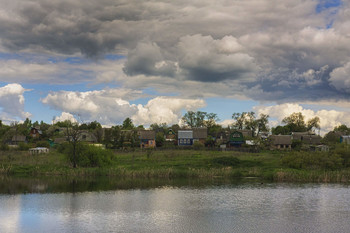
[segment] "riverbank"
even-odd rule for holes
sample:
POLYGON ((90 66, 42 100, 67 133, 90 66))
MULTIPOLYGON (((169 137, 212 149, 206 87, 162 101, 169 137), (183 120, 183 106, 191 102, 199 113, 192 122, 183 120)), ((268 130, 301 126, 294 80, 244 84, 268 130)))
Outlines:
POLYGON ((37 177, 44 176, 58 176, 81 177, 104 176, 123 178, 165 178, 169 179, 176 178, 201 178, 205 179, 218 178, 256 178, 273 181, 286 182, 331 182, 346 183, 350 182, 350 169, 341 168, 337 169, 323 169, 315 168, 311 169, 291 168, 282 162, 282 158, 289 156, 291 152, 277 151, 269 151, 258 153, 244 153, 229 151, 183 150, 170 150, 166 151, 145 151, 123 152, 116 152, 111 165, 104 167, 81 167, 74 169, 69 162, 64 154, 53 151, 48 154, 30 155, 26 152, 12 151, 6 151, 0 152, 0 174, 12 176, 37 177))

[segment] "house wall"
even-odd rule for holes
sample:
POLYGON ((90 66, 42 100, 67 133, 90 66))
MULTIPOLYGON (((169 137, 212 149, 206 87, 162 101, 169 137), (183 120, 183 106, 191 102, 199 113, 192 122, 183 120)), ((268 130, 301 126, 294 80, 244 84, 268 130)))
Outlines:
POLYGON ((147 140, 141 140, 140 147, 143 148, 155 148, 156 146, 156 142, 155 140, 151 140, 145 139, 147 140))

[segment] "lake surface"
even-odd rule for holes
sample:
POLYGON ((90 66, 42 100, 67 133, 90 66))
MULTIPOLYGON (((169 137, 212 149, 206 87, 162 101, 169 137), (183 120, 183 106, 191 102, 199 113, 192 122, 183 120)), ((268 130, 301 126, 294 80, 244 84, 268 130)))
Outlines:
POLYGON ((350 232, 350 190, 348 185, 332 184, 298 184, 264 183, 246 180, 237 181, 219 180, 204 181, 196 180, 150 180, 146 181, 136 180, 123 180, 119 181, 107 179, 99 180, 61 180, 23 179, 1 178, 0 183, 0 232, 157 232, 291 232, 350 232))

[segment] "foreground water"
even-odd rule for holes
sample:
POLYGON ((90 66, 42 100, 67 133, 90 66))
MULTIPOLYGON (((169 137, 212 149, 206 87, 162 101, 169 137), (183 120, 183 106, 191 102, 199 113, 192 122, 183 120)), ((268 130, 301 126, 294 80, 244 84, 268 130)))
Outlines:
POLYGON ((137 180, 125 180, 119 181, 107 179, 99 180, 59 180, 25 179, 1 178, 0 183, 0 232, 156 232, 294 232, 350 232, 350 190, 347 185, 331 184, 297 184, 263 183, 256 181, 240 181, 214 180, 209 181, 191 180, 149 180, 145 181, 137 180))

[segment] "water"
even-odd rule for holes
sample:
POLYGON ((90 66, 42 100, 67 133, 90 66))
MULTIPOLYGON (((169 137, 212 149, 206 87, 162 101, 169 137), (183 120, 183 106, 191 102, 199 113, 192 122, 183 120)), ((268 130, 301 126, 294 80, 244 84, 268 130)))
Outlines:
POLYGON ((166 181, 162 180, 134 181, 97 180, 64 181, 56 180, 52 183, 40 180, 10 180, 6 179, 0 182, 0 232, 156 232, 286 232, 350 232, 350 190, 347 185, 333 184, 297 184, 263 183, 255 181, 222 181, 218 180, 202 182, 198 180, 192 180, 166 181), (21 193, 15 192, 15 185, 21 193))

